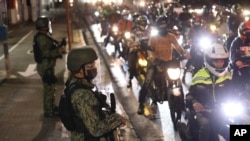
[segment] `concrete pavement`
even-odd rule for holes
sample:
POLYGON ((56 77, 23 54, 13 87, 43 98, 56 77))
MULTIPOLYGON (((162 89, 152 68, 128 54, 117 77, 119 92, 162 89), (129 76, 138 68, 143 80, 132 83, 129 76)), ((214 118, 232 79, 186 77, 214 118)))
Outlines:
MULTIPOLYGON (((26 77, 20 74, 20 69, 24 69, 24 66, 34 64, 33 55, 31 50, 32 44, 32 39, 35 32, 33 23, 28 23, 10 30, 10 36, 8 40, 9 46, 9 53, 11 69, 11 76, 6 76, 4 55, 0 61, 0 78, 1 82, 0 87, 0 140, 3 141, 70 141, 70 134, 62 125, 59 118, 44 118, 43 115, 42 105, 43 93, 42 83, 37 73, 35 73, 26 77), (25 30, 24 34, 20 34, 20 30, 25 30), (19 40, 13 39, 19 36, 19 40)), ((64 88, 64 82, 68 75, 65 63, 66 55, 63 58, 57 61, 56 70, 56 75, 58 79, 56 94, 56 102, 58 103, 59 98, 64 88)), ((54 11, 52 14, 53 19, 52 23, 53 31, 53 37, 58 40, 62 37, 66 35, 66 25, 64 19, 65 15, 60 15, 62 11, 58 13, 54 11)), ((100 65, 100 75, 98 75, 97 81, 100 89, 108 89, 112 87, 111 80, 104 65, 100 65)), ((82 35, 82 29, 73 30, 73 39, 72 48, 77 47, 81 47, 85 45, 82 35)), ((131 129, 130 122, 127 127, 119 131, 129 137, 123 137, 122 140, 131 140, 129 139, 131 135, 136 136, 131 129)), ((126 115, 122 108, 118 101, 119 113, 126 115)), ((99 59, 99 64, 104 64, 102 59, 99 59)), ((52 13, 44 13, 48 15, 52 13)))

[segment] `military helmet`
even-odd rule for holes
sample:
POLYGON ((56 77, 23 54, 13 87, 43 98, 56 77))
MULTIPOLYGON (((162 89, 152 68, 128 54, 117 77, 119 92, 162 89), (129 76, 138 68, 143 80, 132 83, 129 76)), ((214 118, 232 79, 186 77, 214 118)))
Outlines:
POLYGON ((71 50, 68 55, 67 60, 67 65, 68 69, 72 71, 76 71, 79 70, 82 65, 92 62, 98 58, 96 53, 94 49, 90 47, 84 47, 80 48, 76 48, 71 50))
POLYGON ((44 16, 40 16, 42 17, 38 17, 35 23, 36 25, 36 29, 39 30, 43 29, 44 28, 50 28, 50 25, 51 23, 49 18, 44 16))

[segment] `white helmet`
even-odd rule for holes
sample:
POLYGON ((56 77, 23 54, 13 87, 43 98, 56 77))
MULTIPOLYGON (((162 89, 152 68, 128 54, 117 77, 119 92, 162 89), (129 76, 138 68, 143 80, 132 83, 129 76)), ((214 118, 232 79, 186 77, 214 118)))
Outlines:
POLYGON ((225 74, 228 70, 229 54, 229 53, 226 47, 219 43, 215 43, 210 47, 205 50, 204 51, 204 62, 205 66, 210 72, 216 76, 221 76, 225 74), (212 60, 216 60, 214 59, 225 59, 225 60, 224 64, 222 68, 217 68, 213 65, 212 60))

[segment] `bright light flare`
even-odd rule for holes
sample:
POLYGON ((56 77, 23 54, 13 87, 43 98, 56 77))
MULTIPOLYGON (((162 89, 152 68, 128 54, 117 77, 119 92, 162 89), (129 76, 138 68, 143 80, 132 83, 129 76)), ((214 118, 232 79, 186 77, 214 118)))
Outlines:
POLYGON ((100 13, 97 11, 95 11, 94 15, 97 17, 99 17, 100 13))
POLYGON ((203 47, 202 48, 202 49, 206 49, 210 47, 212 42, 210 38, 208 37, 205 37, 201 38, 199 42, 199 46, 203 47))
POLYGON ((180 78, 181 70, 180 68, 168 68, 167 71, 167 73, 170 79, 172 80, 176 80, 180 78))
POLYGON ((143 58, 139 58, 138 61, 139 65, 143 67, 146 67, 148 62, 147 61, 147 60, 143 58))
POLYGON ((192 13, 198 13, 196 14, 201 15, 203 13, 203 9, 190 9, 189 12, 192 13))
POLYGON ((112 30, 115 35, 118 34, 118 30, 119 30, 117 25, 113 25, 112 28, 112 30))
POLYGON ((131 37, 131 33, 130 32, 126 32, 125 31, 124 36, 126 39, 130 39, 131 37))
POLYGON ((232 117, 241 115, 243 113, 244 109, 242 104, 241 103, 229 102, 228 103, 224 103, 222 106, 222 108, 226 116, 232 117))
POLYGON ((140 7, 145 7, 146 3, 145 5, 145 1, 140 1, 139 4, 140 7))
POLYGON ((158 34, 158 30, 156 28, 152 28, 150 32, 150 36, 157 36, 158 34))
POLYGON ((215 32, 217 29, 216 25, 212 24, 210 26, 210 30, 213 32, 215 32))
POLYGON ((243 13, 241 13, 245 16, 246 16, 250 15, 250 10, 243 10, 243 13))

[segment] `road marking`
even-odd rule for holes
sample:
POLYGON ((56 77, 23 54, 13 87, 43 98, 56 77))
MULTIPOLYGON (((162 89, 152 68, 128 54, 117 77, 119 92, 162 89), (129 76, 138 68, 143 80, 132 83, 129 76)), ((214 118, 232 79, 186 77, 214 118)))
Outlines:
POLYGON ((25 77, 28 77, 38 72, 36 70, 35 72, 36 66, 36 64, 29 64, 26 70, 24 71, 26 72, 18 72, 19 74, 25 77))
MULTIPOLYGON (((9 53, 13 51, 15 48, 19 46, 19 44, 21 44, 29 35, 33 33, 33 30, 32 30, 23 37, 14 45, 9 49, 9 53)), ((1 61, 5 56, 3 54, 0 58, 1 61)))

